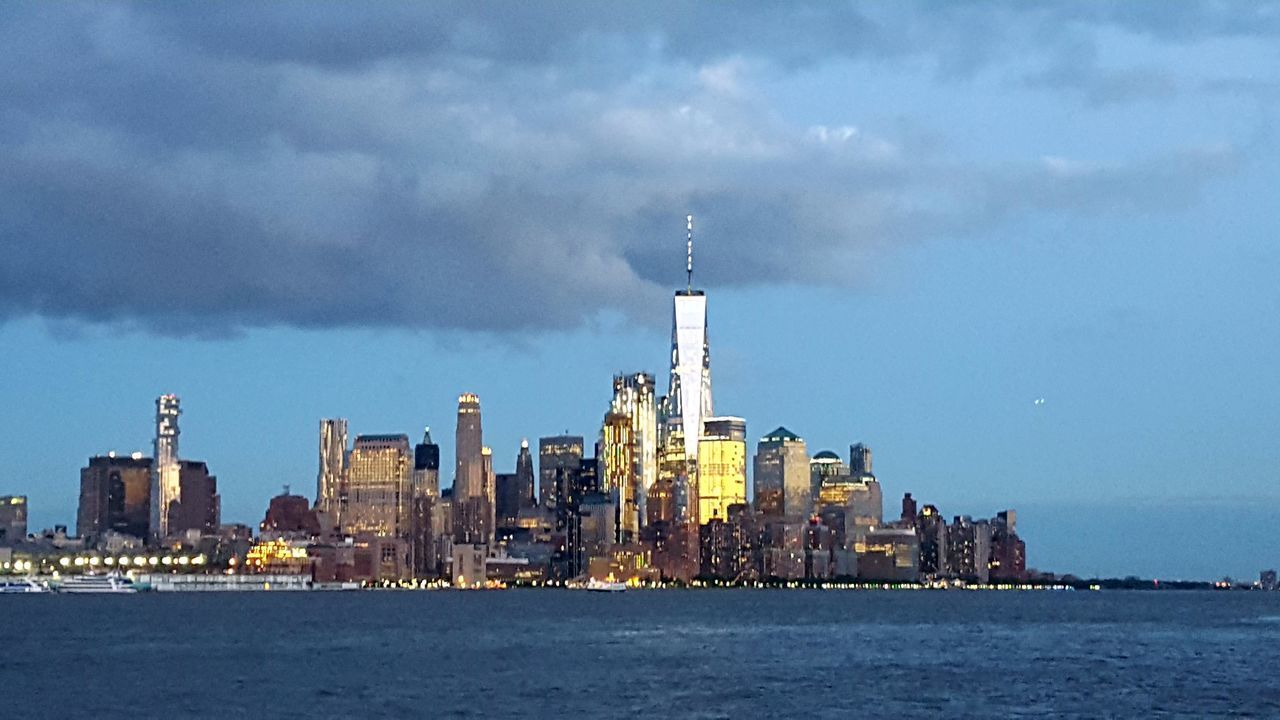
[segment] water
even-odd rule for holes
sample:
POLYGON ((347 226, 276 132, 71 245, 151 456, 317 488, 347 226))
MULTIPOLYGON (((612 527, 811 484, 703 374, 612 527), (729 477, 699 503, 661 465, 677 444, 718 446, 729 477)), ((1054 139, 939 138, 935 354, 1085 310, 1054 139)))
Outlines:
POLYGON ((228 718, 574 717, 987 717, 1280 716, 1280 593, 1154 592, 1091 593, 739 591, 592 593, 565 591, 194 594, 121 596, 0 596, 0 717, 47 718, 207 717, 228 718))

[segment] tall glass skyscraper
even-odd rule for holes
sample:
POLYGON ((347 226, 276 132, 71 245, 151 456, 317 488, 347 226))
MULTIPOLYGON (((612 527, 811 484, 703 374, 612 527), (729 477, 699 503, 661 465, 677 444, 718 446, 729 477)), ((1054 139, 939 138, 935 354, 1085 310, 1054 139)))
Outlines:
POLYGON ((746 503, 746 426, 745 419, 734 417, 705 418, 705 431, 698 443, 701 447, 698 455, 697 486, 698 524, 704 524, 714 519, 726 520, 730 517, 729 507, 746 503))
POLYGON ((342 526, 344 531, 352 534, 367 533, 383 536, 400 537, 408 534, 411 503, 412 456, 408 436, 402 434, 357 436, 350 454, 346 480, 347 506, 343 513, 342 526))
MULTIPOLYGON (((618 416, 625 419, 630 447, 627 451, 628 472, 627 487, 627 504, 634 505, 635 527, 631 526, 632 508, 625 508, 621 526, 626 533, 637 531, 647 515, 646 511, 647 497, 657 480, 658 470, 658 439, 657 416, 653 376, 647 373, 617 374, 613 379, 613 397, 606 417, 605 430, 609 425, 609 416, 618 416)), ((610 458, 617 461, 618 451, 615 447, 612 451, 602 449, 607 486, 610 473, 617 474, 619 469, 610 465, 610 458)), ((615 418, 615 423, 624 421, 615 418)))
POLYGON ((754 497, 757 511, 768 517, 785 517, 795 520, 802 520, 812 513, 812 496, 810 476, 810 462, 804 440, 784 427, 780 427, 759 441, 754 462, 754 497))
POLYGON ((321 419, 319 427, 319 457, 315 505, 318 509, 336 516, 341 506, 339 499, 345 491, 345 481, 348 439, 348 424, 346 419, 321 419))

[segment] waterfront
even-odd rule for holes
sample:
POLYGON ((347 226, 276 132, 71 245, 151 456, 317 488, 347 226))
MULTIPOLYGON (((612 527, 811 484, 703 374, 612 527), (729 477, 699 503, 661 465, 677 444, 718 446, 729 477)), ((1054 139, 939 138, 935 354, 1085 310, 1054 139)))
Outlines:
POLYGON ((1274 660, 1280 652, 1280 594, 1252 592, 1043 592, 1037 593, 753 591, 707 590, 598 594, 564 591, 365 593, 148 594, 129 597, 9 597, 0 601, 4 628, 0 672, 8 708, 22 708, 24 717, 454 717, 617 717, 647 715, 683 717, 1011 716, 1274 715, 1280 713, 1280 690, 1274 682, 1274 660))

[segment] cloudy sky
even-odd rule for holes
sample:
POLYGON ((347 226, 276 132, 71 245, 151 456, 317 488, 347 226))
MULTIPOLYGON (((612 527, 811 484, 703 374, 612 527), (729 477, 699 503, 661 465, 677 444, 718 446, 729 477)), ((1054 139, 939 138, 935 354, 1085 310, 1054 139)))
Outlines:
POLYGON ((597 432, 614 371, 649 370, 665 380, 671 289, 683 283, 684 214, 697 216, 696 282, 708 290, 717 411, 745 416, 753 438, 783 424, 807 438, 812 450, 872 444, 891 514, 906 490, 954 516, 1018 507, 1033 566, 1060 570, 1187 577, 1248 576, 1280 564, 1280 283, 1279 4, 1192 2, 1098 3, 458 3, 408 4, 6 3, 0 7, 0 445, 0 491, 30 494, 35 526, 74 521, 79 466, 104 450, 149 450, 154 395, 172 391, 184 397, 182 454, 207 460, 219 476, 226 520, 256 523, 279 486, 314 492, 316 419, 348 416, 354 432, 417 432, 430 423, 450 462, 455 395, 478 391, 500 471, 510 469, 521 436, 597 432))

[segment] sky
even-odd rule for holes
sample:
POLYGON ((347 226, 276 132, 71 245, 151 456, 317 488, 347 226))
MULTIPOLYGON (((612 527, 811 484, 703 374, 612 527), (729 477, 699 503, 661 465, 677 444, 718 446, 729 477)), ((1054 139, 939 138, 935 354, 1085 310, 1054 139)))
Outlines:
POLYGON ((597 435, 615 372, 649 371, 667 386, 672 290, 684 285, 685 214, 695 215, 695 284, 707 290, 715 411, 746 417, 751 442, 782 424, 805 438, 811 451, 871 445, 890 516, 904 491, 950 515, 988 516, 1015 507, 1032 567, 1063 572, 1172 578, 1249 578, 1280 563, 1280 216, 1275 207, 1280 178, 1280 3, 1174 3, 455 3, 4 3, 0 8, 0 432, 0 492, 30 495, 32 528, 74 523, 79 470, 92 454, 150 449, 156 395, 182 396, 182 456, 207 461, 218 476, 225 520, 256 524, 282 486, 314 495, 319 418, 348 417, 352 433, 420 433, 429 424, 450 469, 457 394, 478 392, 497 471, 511 470, 521 439, 561 433, 597 435))

